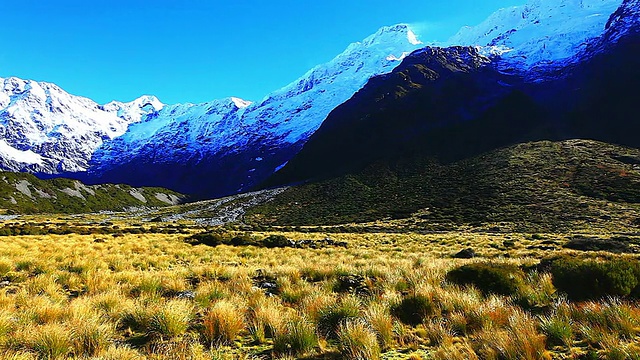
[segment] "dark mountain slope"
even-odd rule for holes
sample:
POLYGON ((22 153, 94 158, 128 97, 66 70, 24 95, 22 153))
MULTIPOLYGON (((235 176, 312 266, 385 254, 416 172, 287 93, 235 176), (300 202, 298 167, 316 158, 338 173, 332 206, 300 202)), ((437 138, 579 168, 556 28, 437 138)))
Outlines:
POLYGON ((411 216, 423 223, 425 228, 437 228, 441 225, 508 222, 514 224, 517 230, 550 231, 574 228, 576 224, 596 224, 610 220, 628 226, 640 226, 640 150, 586 140, 570 140, 561 142, 538 142, 521 144, 445 165, 424 158, 404 159, 371 165, 359 173, 290 188, 269 203, 252 209, 247 217, 247 221, 262 224, 291 225, 325 225, 372 221, 388 218, 405 218, 411 216))
POLYGON ((640 36, 625 37, 609 52, 596 55, 591 61, 573 69, 576 78, 575 97, 579 99, 576 106, 570 110, 566 117, 568 125, 578 137, 589 138, 636 147, 640 147, 640 114, 638 110, 638 99, 640 99, 640 36))
POLYGON ((522 90, 524 83, 521 78, 502 74, 495 70, 486 58, 480 56, 474 48, 466 47, 427 48, 414 53, 390 74, 374 78, 350 100, 333 111, 328 118, 300 152, 272 180, 270 184, 293 182, 302 180, 324 178, 362 169, 366 165, 379 160, 400 158, 417 154, 434 155, 445 161, 455 160, 529 138, 530 133, 541 133, 546 124, 538 122, 545 111, 522 90))

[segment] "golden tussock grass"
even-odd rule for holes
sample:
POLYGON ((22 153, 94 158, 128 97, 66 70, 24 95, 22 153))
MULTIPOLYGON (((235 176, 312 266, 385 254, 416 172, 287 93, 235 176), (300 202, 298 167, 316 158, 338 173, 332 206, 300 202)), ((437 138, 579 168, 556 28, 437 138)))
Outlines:
MULTIPOLYGON (((537 242, 526 234, 497 235, 454 232, 438 234, 330 234, 336 240, 349 242, 348 248, 301 249, 190 245, 184 242, 186 235, 168 234, 8 236, 0 238, 0 334, 0 359, 283 359, 306 358, 389 359, 532 359, 565 358, 589 351, 603 358, 638 358, 640 335, 640 311, 636 303, 613 299, 576 303, 567 301, 556 291, 550 273, 529 271, 520 292, 512 296, 487 295, 472 286, 454 285, 447 280, 447 271, 465 264, 483 260, 526 266, 536 265, 543 253, 530 247, 537 242), (451 259, 456 252, 471 245, 482 258, 471 260, 451 259), (355 281, 354 287, 344 286, 344 281, 355 281)), ((324 239, 327 234, 290 232, 285 235, 293 239, 324 239)), ((550 241, 561 241, 563 235, 543 234, 550 241)), ((253 233, 258 238, 267 233, 253 233)))

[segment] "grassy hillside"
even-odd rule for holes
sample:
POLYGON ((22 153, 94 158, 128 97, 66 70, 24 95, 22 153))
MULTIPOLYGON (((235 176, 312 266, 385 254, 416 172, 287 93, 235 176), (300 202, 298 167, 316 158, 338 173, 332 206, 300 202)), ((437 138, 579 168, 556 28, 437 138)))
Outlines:
POLYGON ((245 218, 248 222, 276 225, 329 225, 390 219, 409 219, 407 223, 419 228, 436 229, 463 224, 509 223, 512 231, 554 231, 585 226, 605 227, 609 225, 635 227, 640 225, 640 150, 586 140, 570 140, 561 142, 538 142, 522 144, 490 152, 480 156, 445 165, 424 159, 398 161, 370 166, 362 172, 322 182, 308 184, 288 189, 269 203, 251 209, 245 218))
POLYGON ((88 186, 76 180, 60 178, 48 180, 42 180, 30 174, 7 172, 0 172, 0 208, 11 214, 58 213, 83 213, 107 210, 117 211, 130 207, 148 206, 153 207, 173 205, 185 197, 178 193, 163 188, 136 188, 126 185, 105 184, 101 185, 88 186))

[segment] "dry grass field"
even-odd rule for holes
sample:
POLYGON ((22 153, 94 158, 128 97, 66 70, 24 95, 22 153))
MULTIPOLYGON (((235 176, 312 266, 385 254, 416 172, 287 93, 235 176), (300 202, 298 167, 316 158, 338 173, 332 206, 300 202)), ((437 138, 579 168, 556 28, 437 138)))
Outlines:
MULTIPOLYGON (((0 359, 353 359, 640 359, 640 306, 630 297, 570 300, 555 287, 552 274, 537 266, 542 258, 566 253, 576 258, 584 253, 563 248, 568 234, 499 234, 463 232, 430 234, 282 232, 289 240, 320 240, 328 237, 347 246, 265 248, 260 246, 194 245, 184 241, 198 229, 184 225, 180 234, 148 233, 150 225, 145 223, 138 233, 119 233, 1 236, 0 241, 0 359), (479 263, 506 273, 505 278, 492 279, 488 282, 503 282, 506 288, 480 282, 476 285, 462 285, 450 272, 462 266, 479 263), (469 247, 477 252, 475 259, 453 259, 454 253, 469 247)), ((605 261, 618 258, 630 263, 638 262, 637 255, 616 255, 593 251, 588 257, 605 261)), ((254 232, 242 235, 246 238, 261 239, 274 234, 254 232)), ((13 223, 42 222, 43 218, 21 218, 13 223)), ((49 221, 50 228, 70 219, 49 221)), ((128 224, 112 225, 121 229, 128 224)), ((610 234, 598 234, 605 240, 610 234)))

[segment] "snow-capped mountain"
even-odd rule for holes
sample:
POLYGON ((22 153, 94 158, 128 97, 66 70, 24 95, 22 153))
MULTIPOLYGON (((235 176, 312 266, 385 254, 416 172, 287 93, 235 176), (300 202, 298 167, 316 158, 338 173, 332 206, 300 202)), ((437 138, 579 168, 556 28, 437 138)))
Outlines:
POLYGON ((624 0, 531 0, 525 5, 500 9, 479 25, 472 27, 464 27, 443 45, 481 46, 485 55, 499 55, 510 68, 529 70, 550 65, 558 66, 576 61, 576 55, 588 49, 589 41, 602 35, 611 16, 622 4, 624 0))
POLYGON ((406 24, 383 28, 361 42, 352 44, 341 54, 329 62, 316 67, 289 85, 268 95, 260 102, 252 104, 236 98, 231 98, 200 104, 187 104, 167 106, 138 123, 132 124, 126 134, 100 148, 92 161, 91 173, 103 180, 145 183, 151 178, 158 180, 157 184, 185 191, 193 189, 193 184, 185 186, 185 175, 174 179, 177 170, 190 173, 208 174, 214 183, 205 185, 218 188, 216 195, 249 189, 288 160, 320 125, 332 109, 348 99, 373 76, 389 72, 409 53, 421 47, 421 43, 406 24), (158 169, 158 165, 163 169, 157 174, 151 167, 158 169))
POLYGON ((319 127, 331 110, 348 99, 366 83, 373 76, 390 72, 409 53, 423 46, 409 26, 403 24, 390 27, 384 27, 363 41, 352 44, 341 54, 328 63, 316 67, 295 82, 271 94, 257 106, 246 114, 244 118, 246 123, 252 124, 264 119, 274 126, 274 133, 283 136, 286 142, 293 143, 305 139, 319 127))
MULTIPOLYGON (((505 71, 505 64, 514 64, 509 57, 485 56, 481 46, 451 47, 447 48, 429 47, 413 52, 391 73, 373 78, 349 100, 335 109, 296 155, 264 184, 270 186, 321 180, 365 172, 367 181, 380 177, 391 180, 385 186, 391 188, 403 182, 398 179, 409 168, 426 166, 431 171, 434 158, 443 163, 461 165, 494 150, 520 143, 544 140, 588 139, 640 148, 640 120, 637 115, 637 103, 640 92, 640 0, 625 0, 621 7, 608 17, 598 34, 585 40, 584 49, 577 49, 571 58, 557 58, 553 66, 540 66, 535 73, 543 77, 530 77, 530 68, 522 67, 514 71, 505 71), (398 176, 388 174, 388 170, 397 171, 398 176), (556 71, 564 64, 561 72, 556 71)), ((614 181, 587 186, 605 186, 608 199, 616 201, 622 197, 610 189, 614 181)), ((411 191, 430 194, 431 188, 418 186, 411 191)), ((326 192, 326 188, 337 189, 332 185, 314 187, 319 192, 326 192)), ((635 164, 639 161, 619 158, 620 163, 635 164)), ((459 182, 451 188, 469 188, 459 182)), ((450 180, 456 181, 470 173, 464 173, 450 180)), ((475 173, 476 169, 466 168, 464 172, 475 173)), ((370 194, 368 185, 362 194, 370 194)), ((578 169, 585 165, 575 164, 578 169)))
POLYGON ((0 167, 4 170, 50 173, 75 172, 88 170, 88 162, 94 152, 104 141, 108 141, 124 134, 131 123, 139 121, 147 114, 161 109, 163 105, 154 97, 145 96, 128 103, 112 102, 102 107, 89 99, 69 94, 54 84, 13 78, 0 79, 0 167))
MULTIPOLYGON (((295 156, 333 110, 359 92, 369 80, 392 71, 416 50, 425 48, 407 24, 383 28, 363 41, 352 44, 342 53, 327 63, 314 68, 292 83, 254 103, 237 98, 227 98, 199 104, 164 105, 154 97, 145 96, 128 103, 112 102, 101 106, 88 99, 70 95, 55 85, 11 78, 0 81, 0 169, 55 174, 75 172, 90 182, 123 182, 138 186, 163 186, 202 197, 224 195, 249 189, 261 183, 295 156)), ((440 46, 464 45, 478 47, 479 62, 492 63, 505 74, 516 73, 542 79, 548 71, 584 61, 582 55, 602 51, 599 46, 625 37, 628 32, 637 31, 639 0, 530 0, 528 4, 499 10, 478 26, 464 28, 440 46)), ((442 56, 450 52, 435 52, 442 56)))

